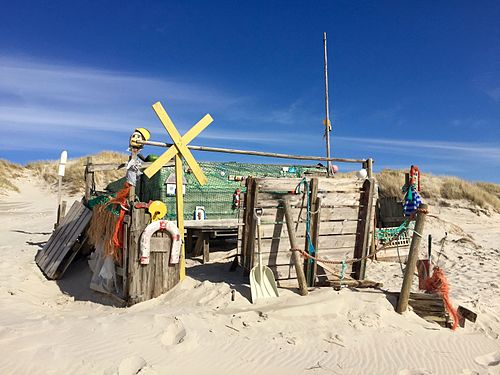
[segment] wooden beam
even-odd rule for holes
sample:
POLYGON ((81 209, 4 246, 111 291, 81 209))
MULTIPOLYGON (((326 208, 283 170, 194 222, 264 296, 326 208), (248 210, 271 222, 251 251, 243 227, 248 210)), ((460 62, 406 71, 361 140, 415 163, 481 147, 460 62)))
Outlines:
POLYGON ((186 277, 185 270, 185 251, 184 228, 184 213, 183 190, 183 173, 182 160, 180 155, 176 153, 175 158, 175 164, 176 186, 176 204, 177 224, 181 237, 182 245, 181 245, 180 268, 180 279, 181 281, 186 277))
POLYGON ((93 179, 93 172, 89 172, 92 164, 92 159, 91 157, 87 157, 85 173, 85 200, 87 203, 90 198, 91 194, 91 190, 93 179))
MULTIPOLYGON (((223 148, 191 145, 187 145, 186 147, 191 150, 198 151, 214 152, 223 153, 238 154, 268 157, 288 159, 301 160, 329 161, 351 163, 362 163, 366 162, 366 159, 337 158, 330 158, 315 156, 307 156, 276 153, 256 151, 223 148)), ((170 148, 174 144, 168 143, 153 141, 137 141, 138 144, 170 148)))
MULTIPOLYGON (((303 267, 303 263, 298 251, 292 251, 292 257, 296 272, 299 286, 299 294, 303 296, 308 295, 307 283, 303 267)), ((286 222, 291 245, 293 249, 298 249, 298 247, 295 236, 295 231, 293 227, 294 222, 292 217, 291 212, 290 204, 286 196, 284 202, 285 214, 286 222)))
POLYGON ((420 205, 417 215, 415 227, 409 252, 407 259, 406 267, 402 286, 397 305, 396 310, 400 314, 407 310, 410 293, 417 262, 420 242, 424 227, 426 217, 427 205, 425 204, 420 205))
MULTIPOLYGON (((316 257, 319 257, 320 246, 319 245, 319 238, 321 219, 320 215, 322 198, 320 197, 316 197, 315 203, 313 206, 313 211, 314 211, 312 219, 311 237, 316 254, 316 257)), ((314 286, 316 279, 318 262, 315 260, 314 265, 311 286, 314 286)))
MULTIPOLYGON (((357 230, 356 243, 354 251, 354 258, 364 258, 368 253, 368 249, 370 237, 371 215, 373 207, 374 181, 372 178, 367 178, 363 185, 363 194, 361 194, 358 226, 357 230)), ((366 259, 353 263, 352 268, 352 277, 357 280, 361 280, 364 279, 366 270, 366 259)))
POLYGON ((379 288, 383 287, 383 283, 367 280, 359 280, 345 279, 341 281, 339 280, 326 280, 321 282, 316 285, 321 286, 330 286, 336 288, 346 287, 355 288, 379 288))
MULTIPOLYGON (((305 265, 307 284, 310 287, 312 287, 315 279, 316 261, 306 259, 304 263, 305 265)), ((315 207, 318 191, 318 178, 312 178, 309 185, 310 191, 306 192, 306 194, 309 194, 310 202, 310 209, 315 212, 315 207)), ((316 250, 317 243, 315 244, 313 239, 315 235, 313 227, 316 227, 315 217, 311 214, 311 218, 309 230, 311 243, 315 250, 316 250)), ((307 238, 307 233, 306 231, 305 251, 309 253, 309 238, 307 238)), ((316 242, 318 242, 317 239, 316 237, 316 242)))
MULTIPOLYGON (((96 164, 92 164, 87 168, 88 172, 94 172, 109 171, 118 170, 126 168, 126 167, 128 163, 124 162, 125 163, 110 163, 96 164)), ((143 162, 141 168, 139 169, 143 170, 147 168, 154 163, 148 162, 143 162)), ((168 162, 163 165, 164 166, 174 166, 174 162, 172 161, 173 162, 168 162)))

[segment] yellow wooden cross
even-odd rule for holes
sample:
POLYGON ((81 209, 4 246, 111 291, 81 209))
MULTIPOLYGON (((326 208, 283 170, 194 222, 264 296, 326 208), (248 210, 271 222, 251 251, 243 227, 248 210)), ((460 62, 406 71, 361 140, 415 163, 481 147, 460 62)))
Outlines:
MULTIPOLYGON (((175 126, 160 102, 156 102, 152 107, 170 136, 174 144, 144 171, 144 172, 149 179, 156 173, 170 160, 175 157, 176 195, 177 226, 183 238, 184 232, 183 181, 182 157, 184 158, 198 181, 203 186, 208 180, 189 149, 187 145, 213 121, 212 117, 208 114, 206 115, 187 132, 181 137, 175 126)), ((180 280, 184 279, 185 275, 185 252, 184 239, 182 239, 180 274, 180 280)))

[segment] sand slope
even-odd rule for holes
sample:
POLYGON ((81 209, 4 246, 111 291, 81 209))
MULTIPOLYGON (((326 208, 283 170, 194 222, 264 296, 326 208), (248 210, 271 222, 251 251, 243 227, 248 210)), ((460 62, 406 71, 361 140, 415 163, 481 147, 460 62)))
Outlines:
MULTIPOLYGON (((21 192, 0 197, 0 349, 0 374, 133 374, 202 373, 373 374, 500 374, 500 214, 473 213, 463 202, 455 202, 448 208, 431 207, 431 212, 439 218, 430 218, 424 234, 432 233, 435 240, 434 249, 439 249, 438 241, 448 232, 448 237, 441 260, 451 284, 453 302, 470 308, 478 313, 478 321, 454 332, 424 321, 411 312, 399 316, 384 293, 378 290, 334 290, 330 288, 315 289, 306 297, 301 297, 292 291, 280 289, 280 298, 253 305, 248 301, 249 287, 241 271, 228 273, 229 264, 216 262, 204 265, 189 260, 188 278, 167 294, 126 309, 113 306, 113 301, 88 289, 90 274, 83 260, 77 261, 60 282, 47 281, 34 262, 35 254, 49 237, 55 220, 56 197, 44 189, 39 181, 27 175, 20 184, 21 192), (231 292, 234 288, 236 299, 231 302, 231 292)), ((399 263, 368 263, 368 278, 382 282, 387 290, 399 290, 402 279, 399 263)))

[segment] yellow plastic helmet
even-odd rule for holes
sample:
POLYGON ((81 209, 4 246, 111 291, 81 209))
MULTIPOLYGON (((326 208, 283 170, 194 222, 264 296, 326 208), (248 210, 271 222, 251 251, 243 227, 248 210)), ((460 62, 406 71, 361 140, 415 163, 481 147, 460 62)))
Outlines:
POLYGON ((145 128, 136 128, 135 131, 140 133, 144 139, 146 141, 150 139, 150 132, 145 128))
POLYGON ((151 217, 151 222, 159 220, 163 218, 167 212, 167 207, 164 202, 160 201, 155 201, 151 202, 148 208, 149 213, 150 211, 151 217))

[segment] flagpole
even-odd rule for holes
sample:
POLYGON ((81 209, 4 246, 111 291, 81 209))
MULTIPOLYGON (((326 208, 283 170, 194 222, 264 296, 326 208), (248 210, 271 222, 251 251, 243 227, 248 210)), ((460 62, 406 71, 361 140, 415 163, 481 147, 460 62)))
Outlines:
MULTIPOLYGON (((328 79, 328 72, 327 49, 327 35, 324 31, 324 37, 323 41, 324 49, 324 68, 325 90, 325 110, 326 114, 325 123, 326 152, 326 156, 329 160, 330 156, 330 129, 331 125, 330 120, 329 106, 328 79)), ((330 176, 331 172, 331 161, 327 161, 327 175, 330 176)))

